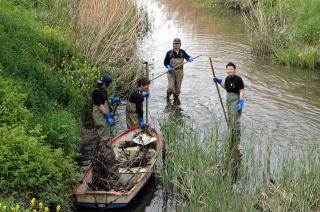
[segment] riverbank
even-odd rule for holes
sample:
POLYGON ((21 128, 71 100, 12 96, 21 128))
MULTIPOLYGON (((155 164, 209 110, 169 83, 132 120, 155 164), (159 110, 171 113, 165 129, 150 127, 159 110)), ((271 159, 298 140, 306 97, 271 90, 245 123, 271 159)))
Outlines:
POLYGON ((114 79, 111 87, 108 91, 110 96, 119 96, 123 94, 131 83, 141 72, 139 60, 133 56, 137 38, 143 30, 141 24, 144 19, 143 15, 131 1, 121 1, 111 0, 107 3, 100 1, 69 1, 65 0, 55 1, 34 1, 30 0, 18 1, 0 0, 0 7, 0 74, 1 78, 0 97, 0 195, 1 211, 11 210, 12 206, 19 205, 20 210, 30 206, 30 200, 35 197, 38 205, 32 205, 31 209, 40 209, 39 202, 43 211, 45 206, 53 210, 59 205, 62 211, 70 211, 72 206, 71 191, 79 176, 79 171, 75 161, 82 141, 80 137, 83 127, 83 122, 91 118, 91 105, 90 94, 96 81, 102 74, 107 73, 114 79))
POLYGON ((290 65, 314 69, 320 69, 320 17, 319 13, 320 7, 320 2, 316 0, 312 0, 282 1, 278 0, 274 1, 264 0, 257 1, 237 0, 197 0, 207 7, 215 7, 220 5, 228 7, 242 10, 253 48, 254 52, 260 56, 273 59, 279 63, 286 65, 290 65))
MULTIPOLYGON (((320 181, 318 166, 320 153, 318 149, 310 147, 298 150, 294 147, 288 148, 284 151, 273 145, 272 140, 266 133, 259 133, 253 130, 243 132, 241 142, 230 142, 230 132, 220 127, 221 120, 213 118, 211 126, 201 128, 196 125, 188 126, 182 121, 178 121, 174 118, 166 118, 161 121, 161 128, 164 140, 166 141, 164 162, 160 175, 163 181, 164 190, 169 197, 173 195, 176 197, 176 211, 183 211, 299 211, 316 211, 320 209, 319 194, 317 187, 320 181), (265 144, 265 139, 270 142, 265 144)), ((172 117, 169 113, 168 117, 172 117)))

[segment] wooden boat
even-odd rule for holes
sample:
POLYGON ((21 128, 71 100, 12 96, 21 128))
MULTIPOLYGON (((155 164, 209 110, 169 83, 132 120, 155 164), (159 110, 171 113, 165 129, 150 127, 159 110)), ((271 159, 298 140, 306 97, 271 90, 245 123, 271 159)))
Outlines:
MULTIPOLYGON (((131 200, 132 200, 148 181, 154 170, 155 164, 160 151, 163 145, 162 139, 159 133, 154 128, 147 124, 146 126, 149 132, 151 131, 152 136, 155 141, 149 144, 147 152, 148 158, 146 165, 142 167, 118 168, 119 177, 119 183, 130 185, 127 190, 120 190, 113 189, 97 191, 91 191, 89 186, 93 179, 93 170, 94 166, 91 162, 82 175, 81 181, 77 183, 76 187, 73 192, 77 203, 79 206, 86 207, 103 209, 123 207, 127 206, 131 200)), ((118 160, 132 160, 132 155, 142 154, 138 149, 142 146, 133 142, 133 138, 143 131, 137 126, 122 133, 106 144, 108 146, 112 148, 115 154, 115 158, 118 160), (129 140, 130 145, 127 145, 129 140)))

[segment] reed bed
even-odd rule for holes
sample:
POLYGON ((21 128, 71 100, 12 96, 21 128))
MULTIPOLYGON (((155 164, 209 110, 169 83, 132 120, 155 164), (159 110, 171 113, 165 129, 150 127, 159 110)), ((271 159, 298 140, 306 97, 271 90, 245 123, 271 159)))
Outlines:
POLYGON ((309 147, 302 149, 285 147, 281 149, 273 144, 269 138, 264 135, 253 130, 245 130, 240 143, 230 143, 230 132, 214 125, 205 129, 194 126, 182 125, 176 122, 174 118, 168 118, 161 121, 161 128, 165 143, 163 166, 160 172, 165 190, 171 195, 177 195, 177 211, 297 211, 319 210, 319 195, 320 171, 316 168, 319 164, 319 148, 309 147))
MULTIPOLYGON (((94 62, 94 65, 101 65, 106 68, 108 73, 109 73, 117 79, 117 82, 130 81, 134 80, 141 71, 140 61, 135 56, 136 44, 138 39, 142 32, 142 25, 146 23, 147 16, 143 11, 138 8, 134 1, 128 0, 123 0, 119 1, 115 0, 94 0, 90 1, 84 0, 78 1, 71 1, 72 12, 71 16, 72 18, 73 28, 76 33, 76 42, 79 47, 84 50, 83 54, 88 58, 94 62)), ((125 86, 125 84, 121 84, 118 88, 125 86)))
POLYGON ((236 8, 242 11, 252 44, 254 52, 260 56, 270 58, 282 64, 311 68, 320 68, 320 45, 319 40, 320 24, 320 14, 319 16, 320 2, 317 0, 298 0, 292 1, 272 0, 197 0, 208 7, 224 6, 230 8, 236 8))

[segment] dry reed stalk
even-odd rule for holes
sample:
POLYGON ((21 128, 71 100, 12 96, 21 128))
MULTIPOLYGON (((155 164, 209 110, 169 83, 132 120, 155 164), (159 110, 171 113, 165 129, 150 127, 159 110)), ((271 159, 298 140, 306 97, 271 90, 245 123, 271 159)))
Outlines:
POLYGON ((85 55, 97 64, 106 64, 112 61, 116 61, 120 58, 127 58, 131 57, 136 46, 136 41, 138 33, 138 27, 143 18, 137 9, 134 1, 128 0, 80 0, 76 1, 71 1, 73 10, 73 16, 74 26, 79 35, 77 39, 77 44, 85 50, 85 55))

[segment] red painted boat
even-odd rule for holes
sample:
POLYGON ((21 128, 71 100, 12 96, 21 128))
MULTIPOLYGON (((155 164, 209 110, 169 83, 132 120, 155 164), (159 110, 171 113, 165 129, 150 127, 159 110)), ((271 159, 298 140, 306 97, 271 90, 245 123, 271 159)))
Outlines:
MULTIPOLYGON (((163 140, 159 133, 150 125, 146 125, 149 132, 151 132, 154 142, 150 143, 148 149, 148 161, 146 166, 142 167, 132 167, 129 169, 119 169, 120 176, 119 181, 120 183, 133 185, 126 191, 117 191, 115 188, 107 191, 90 191, 89 184, 92 183, 93 175, 93 163, 89 164, 82 176, 81 181, 77 183, 76 187, 73 192, 75 196, 77 204, 80 206, 103 209, 112 208, 124 207, 128 205, 130 201, 134 198, 147 182, 152 174, 160 151, 163 145, 163 140)), ((135 155, 140 154, 139 149, 142 146, 133 142, 134 137, 142 131, 140 127, 136 126, 122 133, 106 144, 107 146, 112 147, 117 160, 131 160, 130 155, 135 155), (129 142, 127 141, 132 141, 130 147, 124 148, 124 144, 129 142)))

